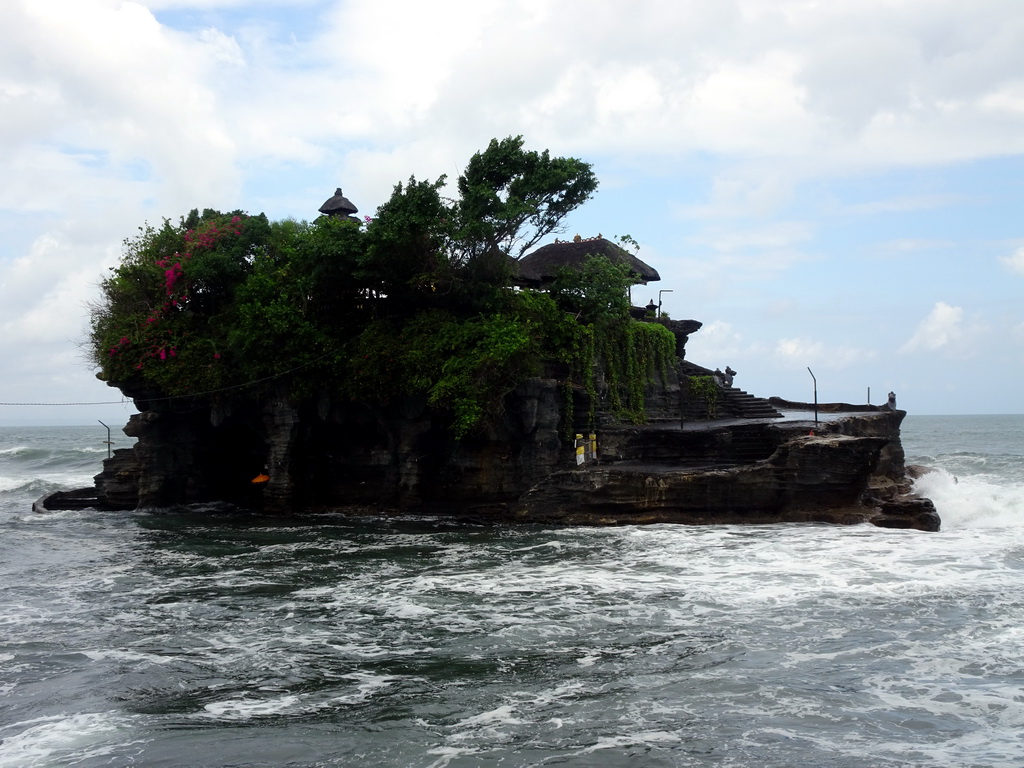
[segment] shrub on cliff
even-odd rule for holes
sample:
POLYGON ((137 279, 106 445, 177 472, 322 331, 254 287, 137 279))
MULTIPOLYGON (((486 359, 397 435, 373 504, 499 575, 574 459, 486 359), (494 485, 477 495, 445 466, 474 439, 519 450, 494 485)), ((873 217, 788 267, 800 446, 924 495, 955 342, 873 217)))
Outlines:
POLYGON ((265 216, 248 216, 239 211, 228 215, 208 210, 200 215, 196 210, 176 226, 167 221, 158 229, 146 225, 135 238, 126 240, 122 263, 102 283, 103 301, 93 307, 91 337, 93 357, 100 367, 102 377, 114 383, 139 381, 170 395, 215 389, 228 383, 223 361, 227 348, 225 331, 236 308, 235 294, 248 278, 257 256, 266 249, 272 230, 265 216))

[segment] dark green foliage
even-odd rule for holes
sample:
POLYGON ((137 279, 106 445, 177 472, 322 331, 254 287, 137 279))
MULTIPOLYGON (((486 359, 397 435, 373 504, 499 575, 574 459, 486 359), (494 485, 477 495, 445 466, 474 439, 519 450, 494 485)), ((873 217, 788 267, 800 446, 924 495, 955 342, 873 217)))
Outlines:
POLYGON ((705 410, 708 419, 715 419, 717 416, 719 388, 713 377, 709 375, 691 376, 686 378, 686 384, 690 398, 696 402, 701 403, 705 410))
POLYGON ((604 256, 588 256, 580 270, 563 268, 551 285, 550 292, 561 307, 577 316, 581 321, 588 324, 622 320, 628 317, 629 307, 628 288, 633 282, 628 266, 614 263, 604 256))
POLYGON ((668 365, 675 357, 675 336, 661 324, 623 320, 594 326, 595 359, 604 372, 610 409, 624 420, 642 424, 645 420, 645 387, 654 383, 656 374, 666 381, 668 365))
POLYGON ((553 305, 542 307, 543 298, 532 296, 505 313, 462 319, 443 310, 428 310, 403 323, 392 320, 378 320, 368 326, 355 342, 346 379, 347 394, 354 399, 382 402, 409 396, 425 396, 429 404, 451 414, 453 431, 461 437, 485 420, 500 413, 503 398, 525 379, 538 373, 541 361, 558 353, 550 347, 548 330, 557 329, 560 319, 553 305))
POLYGON ((288 221, 274 223, 264 251, 254 260, 247 281, 234 293, 235 305, 227 333, 227 344, 240 377, 249 380, 276 375, 303 365, 305 381, 330 379, 340 346, 359 332, 369 311, 359 283, 354 276, 363 259, 364 237, 359 224, 343 219, 322 217, 311 224, 288 221))
POLYGON ((117 385, 142 384, 165 395, 213 398, 287 391, 295 398, 325 393, 356 401, 386 403, 419 397, 448 420, 455 435, 463 436, 500 415, 505 396, 549 361, 563 363, 571 372, 566 386, 581 386, 594 395, 594 361, 603 365, 616 412, 641 419, 643 388, 665 364, 665 328, 628 321, 627 272, 603 259, 590 259, 582 271, 562 275, 550 294, 510 288, 511 261, 499 248, 535 242, 592 193, 596 183, 585 162, 523 151, 521 138, 498 141, 472 159, 459 184, 462 197, 452 203, 440 195, 444 180, 401 183, 367 226, 345 219, 322 217, 313 222, 269 221, 263 216, 193 210, 177 223, 145 228, 126 244, 122 262, 102 284, 103 301, 92 309, 91 351, 103 378, 117 385))
MULTIPOLYGON (((662 325, 654 323, 640 323, 630 320, 628 290, 633 281, 628 266, 614 263, 603 256, 589 256, 579 270, 563 269, 550 286, 551 296, 588 329, 584 350, 579 351, 587 366, 599 365, 604 374, 609 405, 620 418, 639 423, 645 420, 645 388, 654 381, 655 373, 666 381, 670 362, 675 358, 675 336, 662 325)), ((588 386, 592 390, 592 380, 588 386)))
POLYGON ((412 177, 406 186, 397 184, 389 200, 379 208, 367 231, 365 254, 356 275, 363 284, 386 304, 386 314, 409 316, 420 308, 434 304, 432 294, 446 294, 451 288, 453 266, 448 251, 451 212, 439 195, 445 179, 441 177, 435 182, 418 181, 412 177))
POLYGON ((598 183, 590 165, 575 158, 551 158, 547 150, 541 153, 524 150, 522 136, 491 140, 487 149, 474 155, 458 180, 459 202, 459 236, 470 253, 476 255, 496 248, 517 259, 547 235, 557 231, 564 217, 592 197, 598 183))

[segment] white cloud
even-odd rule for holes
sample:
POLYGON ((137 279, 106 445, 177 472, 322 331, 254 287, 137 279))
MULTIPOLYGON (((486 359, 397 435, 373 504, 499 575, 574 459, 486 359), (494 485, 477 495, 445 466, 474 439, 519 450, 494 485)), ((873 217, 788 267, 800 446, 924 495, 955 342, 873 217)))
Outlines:
POLYGON ((689 337, 687 344, 687 357, 702 365, 701 360, 734 359, 752 352, 749 342, 745 343, 742 336, 729 322, 720 320, 713 320, 704 324, 700 330, 689 337))
MULTIPOLYGON (((86 305, 96 294, 96 287, 108 267, 116 263, 119 253, 118 248, 91 243, 77 244, 65 233, 45 234, 33 243, 28 253, 10 262, 0 262, 0 287, 4 299, 0 307, 0 356, 53 344, 61 344, 71 339, 81 341, 87 313, 86 305)), ((79 231, 73 235, 78 241, 87 241, 86 233, 79 231)))
MULTIPOLYGON (((723 295, 740 284, 755 286, 779 279, 798 265, 817 260, 819 256, 801 249, 800 244, 812 238, 814 233, 808 223, 797 221, 781 221, 772 223, 735 223, 728 225, 716 222, 684 238, 685 247, 680 255, 665 256, 659 268, 664 279, 678 285, 701 285, 705 298, 723 295)), ((648 254, 644 252, 640 257, 646 259, 648 254)))
POLYGON ((248 142, 272 154, 274 145, 328 144, 338 134, 373 144, 441 141, 459 146, 465 156, 490 136, 524 131, 547 146, 571 144, 580 151, 643 154, 713 152, 761 162, 768 158, 787 158, 789 176, 902 162, 937 162, 1024 150, 1016 111, 991 106, 1018 103, 1024 79, 1006 74, 1024 71, 1024 53, 1010 43, 1024 16, 999 3, 929 6, 835 0, 825 8, 794 2, 686 2, 626 8, 614 3, 495 0, 477 3, 443 0, 422 6, 396 0, 351 0, 325 13, 310 47, 207 27, 188 35, 163 29, 147 8, 261 6, 225 0, 150 0, 145 3, 86 0, 21 3, 6 12, 9 43, 40 61, 28 83, 16 77, 0 93, 30 88, 40 108, 56 96, 71 113, 92 107, 96 121, 126 152, 172 128, 177 141, 211 143, 226 160, 248 142), (128 102, 140 108, 125 115, 128 102))
POLYGON ((0 77, 6 102, 0 174, 32 189, 13 195, 5 189, 4 207, 45 207, 59 211, 68 190, 89 188, 97 177, 132 177, 142 169, 147 177, 160 179, 159 196, 176 209, 203 196, 222 200, 238 183, 234 143, 220 114, 214 74, 225 67, 225 58, 239 55, 226 35, 207 29, 194 38, 165 30, 141 4, 108 0, 57 1, 45 3, 16 2, 5 6, 0 77))
POLYGON ((802 361, 819 359, 825 348, 822 342, 799 338, 780 339, 776 348, 777 354, 789 361, 798 363, 802 361))
POLYGON ((935 351, 944 348, 963 338, 965 334, 964 321, 964 311, 962 307, 949 305, 941 301, 936 303, 930 312, 918 325, 910 339, 900 348, 900 352, 935 351))
POLYGON ((932 194, 933 195, 911 195, 877 200, 845 206, 842 210, 843 213, 864 216, 869 216, 881 213, 896 213, 943 208, 948 208, 964 202, 965 198, 961 196, 932 194))
MULTIPOLYGON (((21 221, 0 240, 0 283, 6 283, 0 325, 9 333, 54 346, 60 325, 81 325, 71 314, 136 225, 206 206, 228 209, 263 204, 270 215, 310 215, 339 183, 368 214, 398 180, 457 175, 463 163, 492 137, 523 133, 530 146, 593 161, 606 186, 636 189, 636 208, 610 211, 594 231, 631 232, 642 241, 673 293, 673 316, 726 316, 747 338, 712 321, 690 343, 715 358, 781 360, 798 368, 867 359, 870 341, 793 337, 784 316, 802 279, 804 293, 843 279, 838 259, 826 260, 830 223, 790 207, 803 203, 809 181, 822 182, 820 204, 829 216, 929 215, 962 202, 939 187, 886 185, 857 198, 877 201, 829 208, 831 179, 982 158, 1024 155, 1024 5, 995 0, 956 4, 917 0, 773 0, 693 0, 625 5, 607 0, 443 0, 419 7, 404 0, 303 0, 283 6, 279 0, 9 0, 0 4, 0 221, 21 221), (741 326, 755 312, 772 316, 772 330, 741 326), (177 17, 195 28, 170 28, 177 17)), ((964 353, 982 330, 966 300, 962 308, 938 303, 903 347, 904 351, 947 349, 964 353)), ((886 248, 910 253, 932 247, 940 260, 945 230, 892 228, 886 248)), ((1000 263, 1024 274, 1024 252, 1019 248, 1000 263)), ((22 348, 4 347, 12 364, 22 348)), ((50 351, 32 361, 62 358, 50 351)))
MULTIPOLYGON (((396 0, 353 0, 328 11, 296 77, 265 94, 246 92, 245 97, 277 106, 266 114, 272 122, 289 113, 295 117, 293 139, 322 140, 345 125, 351 138, 382 145, 412 140, 454 143, 468 155, 490 136, 524 132, 546 146, 574 146, 577 152, 651 155, 708 152, 728 155, 766 167, 766 159, 786 159, 780 177, 801 178, 834 171, 990 156, 1024 149, 1024 139, 1013 118, 992 109, 989 102, 1017 93, 1024 79, 1006 75, 1024 70, 1024 54, 1008 44, 1023 15, 996 3, 920 7, 836 0, 824 8, 801 3, 685 2, 625 8, 614 3, 494 0, 477 3, 443 0, 421 7, 396 0), (325 135, 324 112, 336 112, 339 119, 325 135)), ((273 53, 269 48, 245 51, 249 75, 259 74, 273 53)))
POLYGON ((784 249, 797 243, 809 240, 812 236, 811 228, 806 222, 790 221, 781 221, 746 230, 733 227, 723 227, 715 230, 706 230, 706 234, 699 235, 692 238, 693 242, 709 245, 717 251, 729 253, 739 251, 784 249))
MULTIPOLYGON (((247 6, 278 6, 282 4, 280 0, 137 0, 138 4, 157 11, 161 10, 181 8, 196 9, 223 9, 247 6)), ((307 6, 319 2, 319 0, 288 0, 288 5, 293 7, 298 6, 307 6)))
POLYGON ((795 178, 787 170, 763 163, 749 163, 741 167, 732 167, 714 177, 711 182, 708 200, 699 204, 673 205, 674 213, 682 218, 701 219, 733 218, 751 215, 769 216, 793 198, 795 178))
POLYGON ((715 319, 705 323, 701 329, 689 337, 686 347, 686 359, 696 364, 713 369, 717 367, 723 369, 728 365, 741 372, 745 379, 756 371, 764 372, 765 362, 771 357, 771 351, 755 339, 747 338, 728 321, 715 319))
POLYGON ((1000 257, 1000 261, 1013 272, 1024 275, 1024 246, 1018 248, 1011 254, 1006 256, 1000 257))
POLYGON ((233 67, 243 67, 246 63, 246 59, 236 39, 214 28, 206 28, 199 33, 199 39, 208 49, 208 53, 217 63, 233 67))
POLYGON ((866 350, 844 345, 838 345, 808 338, 797 337, 780 339, 777 343, 775 352, 782 366, 813 366, 826 369, 841 370, 857 366, 875 358, 877 354, 875 350, 866 350))

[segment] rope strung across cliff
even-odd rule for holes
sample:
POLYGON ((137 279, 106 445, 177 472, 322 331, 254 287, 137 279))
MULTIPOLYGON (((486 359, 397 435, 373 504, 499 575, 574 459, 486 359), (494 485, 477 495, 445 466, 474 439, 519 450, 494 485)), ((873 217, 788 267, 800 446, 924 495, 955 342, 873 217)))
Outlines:
POLYGON ((147 403, 199 398, 206 396, 239 389, 270 381, 290 374, 319 362, 335 353, 335 349, 317 358, 285 371, 265 377, 234 385, 196 393, 148 398, 143 397, 128 399, 123 398, 117 401, 78 402, 52 403, 28 402, 0 402, 0 407, 5 406, 61 407, 66 406, 84 406, 128 404, 133 400, 139 400, 147 403))
POLYGON ((82 402, 62 402, 64 403, 50 402, 43 403, 37 402, 0 402, 0 406, 40 406, 51 407, 74 406, 87 406, 117 404, 127 404, 131 401, 125 399, 117 401, 104 401, 82 402))

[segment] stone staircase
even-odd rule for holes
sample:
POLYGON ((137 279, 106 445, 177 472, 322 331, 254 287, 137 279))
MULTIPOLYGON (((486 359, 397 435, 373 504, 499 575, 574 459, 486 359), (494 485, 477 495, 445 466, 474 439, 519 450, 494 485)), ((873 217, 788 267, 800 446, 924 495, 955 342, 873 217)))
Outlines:
POLYGON ((782 418, 782 414, 771 405, 766 399, 754 396, 736 387, 722 383, 725 378, 720 371, 716 372, 688 361, 681 361, 679 365, 680 383, 680 413, 684 421, 697 421, 706 420, 712 417, 707 404, 700 398, 688 394, 687 379, 691 377, 714 378, 719 382, 717 390, 717 400, 712 411, 714 418, 769 419, 782 418))
POLYGON ((727 386, 719 389, 719 411, 729 413, 739 418, 781 418, 782 414, 777 410, 766 400, 752 395, 735 387, 727 386))

